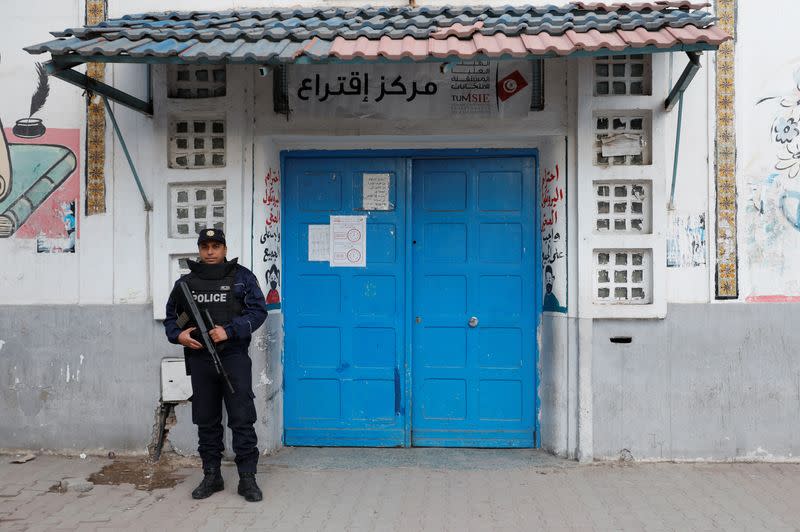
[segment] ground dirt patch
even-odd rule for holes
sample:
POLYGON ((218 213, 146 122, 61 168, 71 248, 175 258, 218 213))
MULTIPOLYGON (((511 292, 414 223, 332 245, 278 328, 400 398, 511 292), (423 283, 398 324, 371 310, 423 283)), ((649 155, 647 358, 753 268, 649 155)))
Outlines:
POLYGON ((179 457, 170 457, 166 455, 155 463, 148 457, 133 457, 119 458, 104 467, 99 471, 90 475, 87 480, 97 485, 117 485, 125 483, 133 484, 136 489, 147 491, 157 489, 173 487, 188 475, 178 471, 194 464, 179 457))

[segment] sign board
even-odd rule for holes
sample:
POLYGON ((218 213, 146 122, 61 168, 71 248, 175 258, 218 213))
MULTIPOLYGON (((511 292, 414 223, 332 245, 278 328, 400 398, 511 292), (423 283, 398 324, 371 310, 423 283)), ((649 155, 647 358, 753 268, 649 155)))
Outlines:
POLYGON ((294 116, 321 118, 372 118, 389 119, 465 117, 523 117, 530 109, 532 67, 528 61, 489 61, 467 60, 453 63, 373 63, 353 65, 289 65, 288 70, 288 93, 290 108, 294 116))
POLYGON ((381 211, 386 211, 390 210, 389 194, 390 184, 390 174, 386 173, 363 173, 363 190, 362 207, 364 210, 381 211))

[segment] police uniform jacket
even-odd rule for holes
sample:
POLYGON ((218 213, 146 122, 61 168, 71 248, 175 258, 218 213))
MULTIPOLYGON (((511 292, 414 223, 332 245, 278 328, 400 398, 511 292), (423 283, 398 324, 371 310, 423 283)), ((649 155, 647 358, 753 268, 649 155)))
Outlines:
MULTIPOLYGON (((232 268, 232 284, 229 291, 239 304, 241 311, 226 323, 216 323, 225 329, 228 339, 225 343, 225 351, 235 351, 246 350, 253 332, 259 328, 266 319, 267 311, 264 295, 260 288, 256 277, 251 271, 237 263, 237 259, 223 263, 232 268)), ((194 276, 198 263, 189 260, 192 272, 181 277, 175 284, 166 305, 166 317, 164 321, 165 333, 170 343, 178 344, 178 337, 182 330, 176 323, 178 318, 177 297, 178 283, 182 281, 190 281, 190 276, 194 276)), ((202 307, 204 302, 198 301, 198 306, 202 307)), ((185 349, 190 352, 193 350, 185 349)))

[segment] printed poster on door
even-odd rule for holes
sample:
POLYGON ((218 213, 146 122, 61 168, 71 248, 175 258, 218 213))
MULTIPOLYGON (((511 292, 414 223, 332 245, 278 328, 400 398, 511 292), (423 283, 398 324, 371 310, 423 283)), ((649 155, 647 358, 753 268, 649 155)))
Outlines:
POLYGON ((505 117, 514 118, 526 115, 531 105, 532 67, 528 61, 490 61, 470 60, 450 63, 318 65, 288 65, 288 96, 292 116, 318 118, 367 118, 390 119, 463 117, 468 118, 505 117))
POLYGON ((330 216, 330 267, 366 267, 366 216, 330 216))

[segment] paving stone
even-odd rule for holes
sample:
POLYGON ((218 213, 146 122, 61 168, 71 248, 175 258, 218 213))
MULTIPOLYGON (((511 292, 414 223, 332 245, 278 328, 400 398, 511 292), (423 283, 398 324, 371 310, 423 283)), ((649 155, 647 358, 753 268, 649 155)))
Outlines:
POLYGON ((63 491, 83 493, 90 491, 94 488, 94 484, 83 478, 75 478, 70 477, 60 480, 60 486, 63 491))
POLYGON ((24 487, 24 485, 8 484, 0 487, 0 497, 15 497, 20 494, 24 487))
MULTIPOLYGON (((580 465, 530 453, 506 454, 502 451, 466 452, 457 449, 450 458, 445 450, 340 450, 295 449, 264 460, 259 469, 259 480, 266 498, 260 503, 246 503, 236 494, 235 469, 225 467, 226 490, 202 501, 191 500, 190 493, 202 474, 197 470, 180 470, 187 478, 174 487, 150 492, 136 490, 132 485, 97 485, 89 492, 50 493, 42 490, 52 478, 80 480, 104 464, 44 455, 26 464, 24 482, 2 485, 8 496, 0 498, 0 529, 5 530, 237 530, 479 530, 715 530, 796 530, 800 519, 800 464, 608 464, 580 465)), ((9 479, 7 465, 0 463, 0 477, 9 479)))

